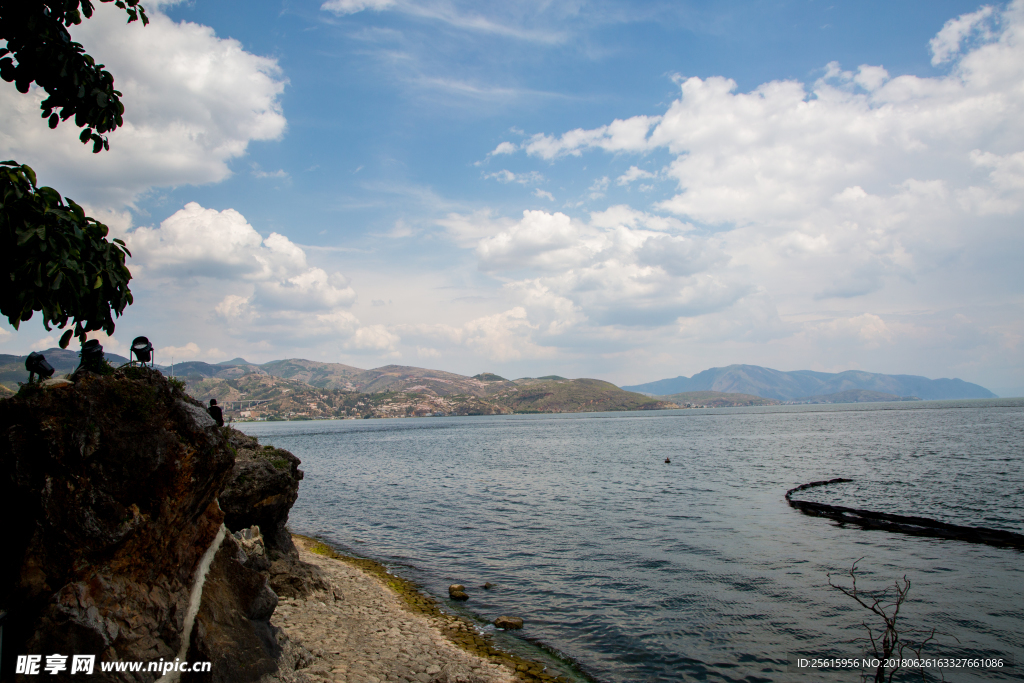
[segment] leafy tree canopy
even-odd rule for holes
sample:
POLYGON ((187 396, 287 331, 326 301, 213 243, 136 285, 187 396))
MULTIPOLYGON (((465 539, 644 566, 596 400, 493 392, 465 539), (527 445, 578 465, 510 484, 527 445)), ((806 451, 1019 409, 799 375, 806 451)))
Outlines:
MULTIPOLYGON (((113 88, 114 77, 84 51, 82 44, 72 41, 67 27, 81 23, 83 17, 90 18, 95 10, 91 0, 0 0, 0 39, 6 40, 6 46, 0 49, 0 76, 4 81, 14 82, 19 92, 26 93, 34 81, 49 95, 41 104, 42 117, 47 118, 50 128, 55 128, 59 122, 74 117, 76 126, 83 128, 80 138, 83 143, 93 142, 93 153, 109 148, 105 135, 123 124, 124 107, 120 100, 121 93, 113 88)), ((139 0, 99 0, 103 2, 113 2, 128 14, 128 23, 141 19, 147 25, 148 19, 139 0)))
MULTIPOLYGON (((86 215, 81 207, 49 187, 38 187, 33 169, 13 161, 0 162, 0 272, 9 278, 0 289, 0 311, 15 328, 41 310, 47 331, 52 323, 61 328, 73 324, 61 337, 60 346, 66 348, 73 334, 84 341, 87 332, 99 330, 112 334, 115 326, 112 315, 119 316, 134 299, 127 285, 131 277, 124 258, 131 255, 121 240, 106 241, 107 226, 86 215)), ((91 0, 0 0, 0 38, 7 43, 0 50, 0 76, 26 94, 34 81, 49 95, 41 103, 42 116, 52 128, 73 117, 83 143, 92 142, 94 154, 109 148, 105 135, 122 125, 124 109, 112 75, 69 36, 68 28, 93 15, 95 5, 91 0)), ((148 25, 148 19, 139 0, 99 0, 113 3, 128 14, 128 23, 139 20, 148 25)))
POLYGON ((16 330, 23 321, 31 318, 35 310, 42 310, 45 328, 53 324, 62 328, 72 321, 74 327, 65 331, 59 346, 66 348, 73 333, 84 340, 86 332, 98 330, 112 334, 115 326, 111 313, 118 317, 133 300, 128 284, 131 274, 125 264, 125 257, 131 255, 121 240, 106 241, 107 226, 87 216, 79 205, 69 199, 65 201, 57 191, 49 187, 37 187, 35 174, 30 167, 11 161, 0 162, 0 245, 0 269, 9 279, 0 290, 0 310, 16 330))

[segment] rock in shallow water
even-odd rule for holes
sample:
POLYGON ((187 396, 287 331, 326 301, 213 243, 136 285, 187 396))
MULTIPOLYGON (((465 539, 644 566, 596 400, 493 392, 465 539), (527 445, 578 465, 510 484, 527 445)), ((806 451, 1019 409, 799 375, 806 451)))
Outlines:
POLYGON ((494 621, 494 625, 498 628, 509 630, 522 629, 524 624, 523 619, 516 617, 500 616, 494 621))

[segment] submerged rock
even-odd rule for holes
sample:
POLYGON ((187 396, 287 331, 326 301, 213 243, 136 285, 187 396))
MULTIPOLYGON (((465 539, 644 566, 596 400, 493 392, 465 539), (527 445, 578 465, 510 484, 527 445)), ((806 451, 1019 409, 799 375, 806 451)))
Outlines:
POLYGON ((468 599, 468 595, 465 591, 465 586, 461 584, 453 584, 449 586, 449 595, 451 599, 464 601, 468 599))

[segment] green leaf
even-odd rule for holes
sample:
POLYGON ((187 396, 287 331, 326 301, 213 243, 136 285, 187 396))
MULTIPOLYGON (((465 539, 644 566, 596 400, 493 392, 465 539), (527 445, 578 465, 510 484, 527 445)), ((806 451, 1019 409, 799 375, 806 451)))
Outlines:
POLYGON ((69 329, 60 337, 59 345, 61 349, 66 349, 68 346, 73 333, 73 329, 69 329))

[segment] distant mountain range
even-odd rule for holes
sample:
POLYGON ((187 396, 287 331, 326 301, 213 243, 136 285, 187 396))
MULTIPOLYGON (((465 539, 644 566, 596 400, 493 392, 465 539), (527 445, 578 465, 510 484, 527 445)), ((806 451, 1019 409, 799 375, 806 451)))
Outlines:
POLYGON ((981 386, 958 379, 932 379, 910 375, 890 375, 857 371, 847 371, 839 373, 828 373, 805 370, 785 372, 753 365, 731 365, 726 367, 709 369, 689 377, 678 377, 621 388, 654 396, 667 396, 686 392, 713 391, 748 394, 785 401, 789 401, 859 390, 888 394, 897 397, 916 397, 923 400, 996 398, 995 394, 981 386))
MULTIPOLYGON (((721 406, 768 405, 776 401, 832 403, 911 399, 969 399, 997 397, 984 387, 957 379, 932 379, 909 375, 889 375, 857 371, 826 373, 806 370, 787 372, 751 365, 735 365, 703 371, 689 378, 681 377, 619 388, 599 380, 569 380, 556 375, 509 380, 487 372, 470 377, 448 372, 407 366, 390 365, 368 370, 342 364, 296 359, 277 360, 259 365, 237 358, 215 364, 192 361, 157 368, 186 380, 191 393, 201 397, 233 401, 270 398, 264 392, 301 393, 314 390, 379 394, 399 392, 436 397, 466 396, 476 398, 516 412, 594 410, 626 410, 653 406, 653 402, 631 392, 657 397, 664 404, 721 406)), ((0 385, 12 390, 27 379, 23 356, 0 354, 0 385)), ((51 348, 42 353, 61 375, 72 372, 79 363, 78 351, 51 348)), ((128 362, 124 357, 107 353, 106 358, 115 365, 128 362)))
MULTIPOLYGON (((567 379, 556 375, 509 380, 489 372, 470 377, 431 369, 394 365, 368 370, 342 364, 296 359, 274 361, 257 365, 240 358, 216 364, 192 361, 157 368, 186 382, 187 392, 202 400, 216 398, 224 408, 226 417, 272 419, 306 419, 348 417, 394 417, 528 413, 593 412, 676 408, 674 403, 623 390, 610 383, 594 379, 567 379)), ((0 396, 17 389, 27 378, 24 356, 0 356, 0 396)), ((54 348, 42 352, 60 375, 72 372, 79 363, 78 353, 54 348)), ((106 358, 116 365, 126 362, 125 358, 107 353, 106 358)))

